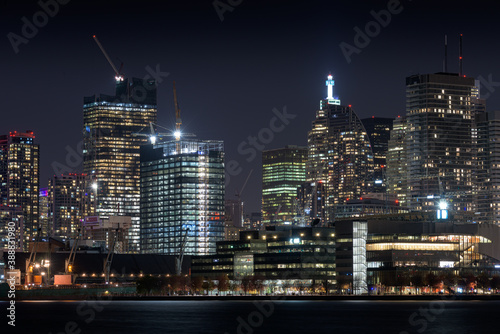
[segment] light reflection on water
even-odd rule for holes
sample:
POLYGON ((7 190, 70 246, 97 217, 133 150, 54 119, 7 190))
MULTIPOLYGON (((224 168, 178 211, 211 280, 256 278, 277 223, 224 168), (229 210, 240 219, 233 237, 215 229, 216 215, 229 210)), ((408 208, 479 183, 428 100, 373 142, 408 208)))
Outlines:
MULTIPOLYGON (((362 333, 436 333, 488 333, 493 322, 491 314, 500 308, 500 301, 447 301, 441 304, 425 301, 280 301, 276 303, 265 301, 98 301, 86 302, 77 301, 65 302, 16 302, 16 332, 47 333, 57 334, 64 333, 68 322, 76 329, 72 332, 113 334, 136 333, 197 333, 243 333, 247 334, 268 333, 362 333)), ((7 303, 0 303, 1 308, 7 303)))

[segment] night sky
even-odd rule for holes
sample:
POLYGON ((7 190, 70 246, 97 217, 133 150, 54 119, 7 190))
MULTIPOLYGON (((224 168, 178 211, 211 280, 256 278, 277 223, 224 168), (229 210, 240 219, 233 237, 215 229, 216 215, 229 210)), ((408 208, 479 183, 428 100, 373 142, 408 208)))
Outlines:
POLYGON ((41 147, 41 187, 47 186, 47 180, 54 172, 52 165, 56 162, 80 172, 81 151, 67 162, 68 151, 78 151, 78 144, 82 139, 83 97, 101 93, 114 94, 114 73, 92 38, 95 33, 116 65, 124 64, 123 71, 127 77, 145 77, 148 67, 169 73, 158 86, 158 123, 167 128, 173 128, 175 121, 172 82, 176 81, 184 131, 197 134, 199 139, 220 139, 225 141, 226 163, 235 160, 241 168, 239 174, 232 177, 227 187, 227 198, 233 198, 236 188, 241 188, 250 170, 255 169, 242 196, 248 211, 259 211, 261 199, 261 154, 248 161, 250 154, 239 154, 236 147, 269 126, 275 108, 295 116, 264 148, 269 149, 290 145, 306 145, 307 134, 321 99, 326 97, 325 77, 331 72, 336 83, 335 91, 344 105, 351 104, 361 118, 373 116, 394 117, 405 114, 405 77, 412 74, 442 72, 444 34, 448 34, 449 72, 458 72, 458 34, 463 33, 464 75, 483 79, 482 93, 487 96, 487 110, 500 109, 499 27, 496 1, 401 1, 379 32, 372 30, 370 40, 352 54, 349 64, 340 47, 342 41, 355 47, 355 26, 364 31, 367 23, 375 20, 370 11, 386 10, 394 1, 282 1, 220 0, 220 6, 231 6, 220 18, 211 1, 115 1, 61 0, 57 13, 43 22, 38 1, 1 1, 0 18, 1 30, 0 57, 2 104, 0 132, 33 130, 41 147), (8 39, 15 34, 22 37, 23 17, 33 23, 33 15, 42 19, 38 32, 19 45, 17 54, 8 39))

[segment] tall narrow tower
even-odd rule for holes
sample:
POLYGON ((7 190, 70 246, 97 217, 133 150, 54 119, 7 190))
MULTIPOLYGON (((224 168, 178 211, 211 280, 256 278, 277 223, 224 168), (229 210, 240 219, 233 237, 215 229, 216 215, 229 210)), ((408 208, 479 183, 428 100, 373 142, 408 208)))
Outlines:
POLYGON ((19 208, 24 216, 23 237, 25 251, 27 250, 28 242, 36 236, 39 226, 39 145, 34 143, 35 136, 33 131, 27 131, 23 133, 15 131, 0 137, 0 205, 11 208, 19 208))
POLYGON ((373 190, 373 181, 374 164, 372 151, 367 133, 361 121, 354 111, 350 106, 342 106, 338 97, 333 97, 333 78, 330 74, 327 81, 328 97, 320 102, 320 108, 316 113, 316 118, 312 124, 312 129, 308 134, 308 159, 306 167, 307 173, 307 182, 313 183, 320 182, 325 184, 326 197, 325 210, 321 218, 326 221, 334 221, 335 209, 337 205, 346 203, 350 199, 356 199, 373 190))

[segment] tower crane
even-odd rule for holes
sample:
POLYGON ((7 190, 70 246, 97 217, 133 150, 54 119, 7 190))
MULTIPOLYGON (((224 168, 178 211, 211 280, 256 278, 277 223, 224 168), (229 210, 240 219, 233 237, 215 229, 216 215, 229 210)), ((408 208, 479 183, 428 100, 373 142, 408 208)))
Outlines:
POLYGON ((175 138, 178 142, 179 141, 181 136, 180 129, 182 122, 180 115, 180 109, 178 105, 178 101, 177 96, 175 81, 173 83, 174 104, 175 108, 176 117, 175 134, 174 132, 175 138))
POLYGON ((95 41, 104 55, 107 60, 115 73, 115 80, 118 81, 124 81, 124 76, 121 72, 123 65, 121 66, 119 71, 111 60, 107 53, 98 39, 96 35, 93 35, 93 37, 95 41))
POLYGON ((244 190, 253 171, 253 169, 251 169, 241 189, 241 191, 237 189, 236 190, 235 196, 238 202, 238 204, 240 208, 240 212, 241 216, 237 218, 240 220, 240 221, 238 225, 236 226, 240 226, 243 215, 243 204, 241 200, 241 194, 242 194, 244 190))

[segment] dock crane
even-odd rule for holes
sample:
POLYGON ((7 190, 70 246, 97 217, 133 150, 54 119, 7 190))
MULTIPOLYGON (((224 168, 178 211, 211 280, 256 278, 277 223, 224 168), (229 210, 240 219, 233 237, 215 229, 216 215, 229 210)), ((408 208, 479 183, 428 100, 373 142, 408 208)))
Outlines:
POLYGON ((185 251, 185 247, 187 242, 187 239, 189 228, 186 228, 183 240, 182 240, 179 254, 175 259, 176 271, 176 275, 180 275, 182 271, 182 264, 185 251))
POLYGON ((104 262, 104 266, 103 266, 105 277, 105 282, 109 282, 111 266, 113 258, 115 245, 116 245, 117 234, 119 229, 117 228, 114 235, 113 234, 112 239, 109 247, 107 256, 104 262))
POLYGON ((36 235, 31 252, 30 253, 29 259, 26 260, 25 279, 25 284, 31 284, 33 280, 33 269, 35 265, 35 261, 36 257, 38 240, 39 240, 41 231, 41 228, 39 228, 36 235))
POLYGON ((119 71, 111 60, 107 53, 98 39, 96 35, 93 35, 93 38, 97 44, 112 68, 115 73, 115 80, 118 81, 124 81, 124 76, 121 72, 123 65, 123 63, 121 66, 119 71))
MULTIPOLYGON (((65 261, 65 274, 68 275, 72 275, 73 271, 74 263, 75 258, 79 240, 81 235, 80 233, 80 229, 78 229, 77 237, 75 239, 68 258, 65 261)), ((73 283, 73 278, 72 281, 73 283)))

